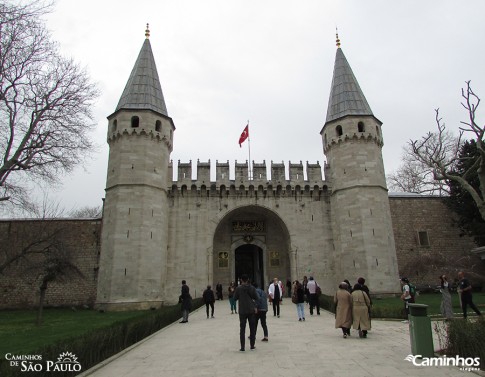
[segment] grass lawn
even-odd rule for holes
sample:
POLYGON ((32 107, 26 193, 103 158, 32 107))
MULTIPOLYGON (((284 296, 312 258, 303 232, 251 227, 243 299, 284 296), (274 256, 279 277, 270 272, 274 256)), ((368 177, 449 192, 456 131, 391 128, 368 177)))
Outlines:
MULTIPOLYGON (((428 315, 432 316, 441 315, 440 311, 441 297, 441 293, 432 293, 428 294, 421 294, 416 297, 416 303, 429 305, 428 310, 428 315)), ((394 298, 378 299, 373 300, 374 308, 384 309, 386 311, 396 307, 403 307, 403 301, 398 297, 394 298)), ((485 314, 485 293, 482 292, 478 293, 473 293, 473 301, 482 313, 485 314)), ((461 317, 462 310, 460 306, 458 294, 456 293, 452 293, 452 299, 453 311, 457 317, 459 314, 461 317)), ((469 315, 474 315, 475 313, 472 309, 468 308, 469 315)))
POLYGON ((43 316, 43 325, 39 326, 35 325, 37 312, 34 310, 11 310, 0 311, 0 359, 4 359, 6 353, 21 354, 28 354, 37 350, 46 345, 54 343, 61 340, 72 338, 111 324, 117 322, 136 317, 140 317, 147 314, 147 311, 127 312, 106 312, 102 313, 92 310, 79 310, 75 311, 68 309, 45 309, 43 316))

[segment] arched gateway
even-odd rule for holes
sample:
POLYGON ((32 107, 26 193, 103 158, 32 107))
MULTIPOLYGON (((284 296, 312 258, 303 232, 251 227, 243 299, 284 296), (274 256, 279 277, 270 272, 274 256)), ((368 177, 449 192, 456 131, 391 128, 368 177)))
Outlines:
POLYGON ((265 287, 275 276, 284 281, 292 278, 290 257, 291 245, 289 232, 283 220, 272 210, 259 206, 249 205, 232 210, 221 219, 214 233, 213 246, 213 283, 219 282, 224 286, 240 278, 241 274, 248 274, 251 280, 265 287))

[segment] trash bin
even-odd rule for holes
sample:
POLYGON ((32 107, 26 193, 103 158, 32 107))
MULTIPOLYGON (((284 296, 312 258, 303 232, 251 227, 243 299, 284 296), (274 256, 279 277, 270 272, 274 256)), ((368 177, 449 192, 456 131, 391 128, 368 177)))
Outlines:
POLYGON ((431 323, 431 319, 427 315, 427 311, 428 305, 411 303, 409 304, 409 325, 412 354, 416 356, 419 355, 422 357, 434 357, 434 350, 431 323))

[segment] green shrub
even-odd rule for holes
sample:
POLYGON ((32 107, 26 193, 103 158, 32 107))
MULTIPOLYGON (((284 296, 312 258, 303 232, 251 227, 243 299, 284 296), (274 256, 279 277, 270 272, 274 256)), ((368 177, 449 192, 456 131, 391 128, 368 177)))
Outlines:
MULTIPOLYGON (((148 312, 143 316, 116 322, 108 326, 91 331, 76 337, 71 337, 44 347, 30 354, 42 355, 43 360, 50 360, 55 361, 61 353, 70 352, 77 357, 82 366, 82 372, 118 353, 168 325, 178 320, 181 316, 180 305, 176 305, 148 312)), ((25 376, 29 376, 29 372, 21 372, 19 368, 11 368, 6 360, 0 360, 0 376, 4 377, 25 376)), ((32 376, 39 377, 51 375, 53 372, 42 371, 44 372, 32 372, 32 376)), ((203 305, 201 298, 193 300, 192 308, 194 310, 203 305)), ((70 372, 55 372, 56 376, 72 376, 76 373, 70 372)))
POLYGON ((438 322, 434 324, 434 329, 437 333, 440 344, 441 353, 450 356, 458 355, 464 358, 471 357, 473 358, 480 357, 480 368, 485 370, 485 320, 481 316, 475 321, 471 321, 460 319, 456 319, 444 322, 438 322))

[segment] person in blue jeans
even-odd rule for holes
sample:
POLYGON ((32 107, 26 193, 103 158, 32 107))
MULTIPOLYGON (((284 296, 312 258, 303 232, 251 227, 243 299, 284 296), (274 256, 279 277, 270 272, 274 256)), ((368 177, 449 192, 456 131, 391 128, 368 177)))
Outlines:
POLYGON ((234 282, 231 282, 229 287, 228 288, 228 294, 231 311, 231 314, 237 314, 236 304, 234 298, 233 298, 236 287, 234 282))
POLYGON ((305 305, 305 292, 302 284, 297 280, 296 280, 293 287, 293 294, 295 298, 295 302, 297 309, 297 313, 299 321, 305 321, 304 307, 305 305))

